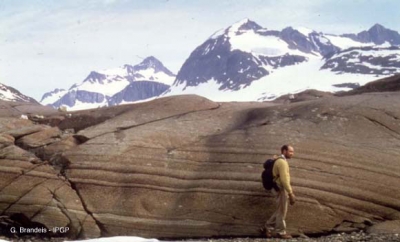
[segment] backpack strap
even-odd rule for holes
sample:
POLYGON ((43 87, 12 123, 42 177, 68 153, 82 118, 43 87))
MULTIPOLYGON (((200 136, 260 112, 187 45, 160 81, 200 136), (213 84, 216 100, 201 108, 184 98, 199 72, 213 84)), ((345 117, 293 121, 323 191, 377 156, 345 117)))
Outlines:
MULTIPOLYGON (((274 180, 273 185, 273 189, 274 187, 275 191, 279 192, 281 190, 278 185, 277 186, 276 180, 279 179, 280 175, 278 174, 274 180)), ((280 159, 282 159, 284 158, 280 156, 276 158, 274 164, 275 166, 275 162, 280 159)))

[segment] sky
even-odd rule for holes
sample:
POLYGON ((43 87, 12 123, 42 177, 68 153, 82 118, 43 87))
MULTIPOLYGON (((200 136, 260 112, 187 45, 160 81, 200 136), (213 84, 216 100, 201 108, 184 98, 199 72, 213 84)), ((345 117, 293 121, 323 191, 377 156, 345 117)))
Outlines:
POLYGON ((114 68, 129 64, 134 65, 139 63, 148 56, 155 56, 169 69, 176 74, 194 49, 205 41, 215 32, 245 18, 249 19, 268 29, 279 30, 289 26, 298 27, 305 27, 321 32, 334 34, 357 33, 370 28, 374 23, 379 23, 392 30, 400 31, 400 1, 394 0, 251 0, 242 1, 230 0, 72 0, 0 0, 0 82, 15 88, 24 94, 32 97, 39 101, 43 94, 56 88, 69 89, 73 84, 82 82, 91 71, 114 68))

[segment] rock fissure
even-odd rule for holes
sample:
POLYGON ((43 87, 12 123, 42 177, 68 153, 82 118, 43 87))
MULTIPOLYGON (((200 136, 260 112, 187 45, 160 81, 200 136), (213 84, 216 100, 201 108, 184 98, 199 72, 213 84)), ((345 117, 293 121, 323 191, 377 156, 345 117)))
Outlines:
MULTIPOLYGON (((79 189, 77 189, 74 183, 70 181, 69 181, 73 190, 74 190, 79 198, 82 205, 85 211, 88 215, 92 217, 92 218, 95 222, 101 233, 101 236, 104 237, 107 232, 106 228, 103 225, 93 214, 88 208, 82 196, 79 191, 79 189)), ((69 180, 68 177, 67 180, 69 180)))
POLYGON ((53 201, 53 197, 51 197, 47 203, 43 205, 42 206, 42 207, 28 218, 32 221, 33 221, 33 220, 36 216, 40 214, 48 208, 53 201))
POLYGON ((34 189, 39 186, 48 181, 51 178, 48 178, 36 184, 31 188, 18 197, 18 198, 11 203, 4 209, 0 215, 0 216, 5 214, 10 208, 16 204, 24 197, 28 194, 34 189))
MULTIPOLYGON (((99 220, 95 218, 95 217, 92 212, 88 208, 82 196, 74 183, 70 180, 66 174, 65 170, 69 168, 64 166, 60 172, 65 179, 67 180, 71 187, 73 189, 80 200, 80 203, 88 216, 89 216, 95 221, 96 225, 100 231, 102 237, 104 236, 107 230, 105 228, 99 220)), ((82 230, 80 230, 79 233, 80 235, 82 232, 82 230)), ((67 158, 65 157, 63 158, 67 160, 67 158)))
POLYGON ((370 107, 370 109, 380 112, 384 113, 385 114, 390 117, 391 117, 396 120, 399 120, 400 118, 389 112, 388 111, 376 108, 374 108, 370 107))
POLYGON ((19 174, 19 175, 15 177, 1 188, 0 191, 0 193, 6 188, 16 181, 21 177, 28 174, 28 173, 45 164, 47 163, 43 161, 43 163, 40 163, 33 166, 33 167, 26 170, 21 170, 21 174, 19 174))
MULTIPOLYGON (((27 169, 22 169, 20 174, 19 174, 1 188, 0 193, 6 188, 14 183, 19 179, 27 175, 31 172, 42 166, 47 165, 57 172, 59 177, 63 178, 63 184, 53 190, 47 187, 46 188, 51 195, 51 197, 47 203, 43 205, 41 205, 42 207, 27 219, 32 221, 40 214, 50 207, 53 202, 62 214, 69 220, 69 224, 66 226, 70 228, 68 234, 77 238, 83 235, 83 225, 89 215, 96 223, 96 220, 86 208, 84 203, 78 193, 63 172, 64 171, 64 167, 59 171, 57 171, 56 167, 45 159, 45 155, 43 151, 44 147, 58 141, 58 139, 53 140, 51 143, 34 148, 30 148, 22 142, 16 142, 26 136, 27 136, 33 133, 26 133, 20 137, 14 143, 16 146, 34 155, 35 159, 35 164, 31 160, 32 166, 27 169), (76 193, 80 199, 80 203, 85 210, 86 215, 82 222, 77 218, 75 214, 71 213, 65 205, 62 199, 57 196, 56 191, 67 184, 64 183, 65 181, 76 193)), ((54 178, 46 178, 35 185, 22 194, 12 202, 2 211, 1 215, 6 214, 9 209, 20 202, 24 197, 38 187, 54 178)), ((62 152, 56 152, 51 155, 52 159, 62 156, 62 152)))
MULTIPOLYGON (((200 110, 196 110, 183 113, 169 116, 162 118, 138 124, 127 126, 117 127, 116 130, 108 132, 102 133, 93 137, 90 138, 91 139, 92 139, 108 134, 112 133, 119 132, 130 129, 135 128, 149 124, 155 123, 156 122, 163 121, 169 119, 183 116, 188 114, 206 111, 218 109, 221 105, 221 104, 217 103, 219 104, 215 107, 207 109, 200 110)), ((79 136, 83 136, 85 135, 81 135, 79 136)), ((89 138, 85 137, 88 139, 89 139, 89 138)))
POLYGON ((81 232, 83 228, 83 223, 68 211, 67 207, 64 205, 61 199, 59 199, 55 192, 56 191, 51 191, 49 188, 49 191, 52 195, 52 201, 56 201, 56 204, 59 209, 64 216, 68 218, 69 222, 68 226, 71 230, 68 232, 71 234, 79 235, 81 232))
POLYGON ((365 116, 363 116, 363 117, 376 125, 377 125, 384 128, 385 130, 389 131, 388 134, 389 134, 393 137, 397 139, 400 139, 400 133, 384 124, 381 122, 375 119, 365 116))

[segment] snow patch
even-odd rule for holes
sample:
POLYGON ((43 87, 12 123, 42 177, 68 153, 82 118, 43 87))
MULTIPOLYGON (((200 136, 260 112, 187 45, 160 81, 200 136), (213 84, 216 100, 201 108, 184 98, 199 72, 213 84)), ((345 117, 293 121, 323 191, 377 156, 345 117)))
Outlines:
POLYGON ((17 97, 14 93, 7 89, 8 90, 1 90, 0 88, 0 99, 3 100, 9 101, 13 101, 17 99, 17 97))
POLYGON ((117 76, 124 77, 129 75, 127 71, 127 68, 123 68, 120 67, 116 68, 108 69, 97 71, 95 71, 101 74, 103 74, 107 76, 117 76))
POLYGON ((163 72, 156 72, 154 68, 147 68, 149 69, 137 71, 136 73, 144 77, 142 77, 136 78, 135 81, 153 81, 161 83, 168 85, 172 85, 175 79, 175 76, 171 76, 163 72))
POLYGON ((208 38, 211 39, 216 39, 221 36, 224 35, 225 31, 225 29, 221 29, 217 31, 208 38))
POLYGON ((370 49, 354 49, 346 51, 336 54, 331 57, 331 59, 341 57, 343 57, 348 58, 344 55, 346 55, 352 52, 358 52, 357 54, 360 56, 370 56, 371 58, 382 57, 386 57, 390 56, 391 57, 390 59, 394 61, 400 61, 400 50, 396 49, 391 50, 386 48, 382 49, 378 48, 374 48, 370 49))
POLYGON ((231 26, 229 29, 229 31, 235 32, 239 31, 239 28, 250 21, 248 18, 244 18, 246 19, 243 19, 237 22, 232 25, 231 26))
POLYGON ((352 40, 351 38, 340 36, 326 34, 325 36, 324 34, 324 38, 328 39, 334 46, 338 47, 343 50, 343 49, 347 49, 353 47, 361 47, 372 46, 375 44, 373 43, 363 43, 352 40))
POLYGON ((75 101, 75 105, 71 107, 68 106, 68 111, 76 111, 81 110, 92 109, 104 107, 108 105, 108 104, 105 98, 104 101, 101 103, 90 103, 82 102, 78 100, 75 101))
POLYGON ((308 37, 308 35, 316 31, 313 30, 305 27, 295 27, 297 28, 293 28, 302 34, 308 37))
POLYGON ((248 31, 240 35, 233 35, 229 33, 230 42, 231 46, 231 51, 235 50, 239 50, 244 52, 253 53, 259 55, 271 57, 280 56, 287 54, 305 56, 312 56, 308 54, 298 50, 290 49, 288 43, 278 37, 274 36, 264 36, 260 35, 253 31, 248 31))
POLYGON ((106 84, 102 84, 97 82, 92 83, 88 82, 84 82, 73 89, 72 89, 68 91, 77 90, 86 91, 91 92, 100 93, 106 96, 111 96, 119 92, 125 88, 126 86, 130 84, 130 83, 127 79, 123 78, 115 78, 117 79, 109 80, 103 80, 107 83, 106 84))
POLYGON ((66 90, 62 90, 56 93, 52 93, 49 97, 48 95, 45 99, 44 98, 41 102, 42 105, 45 105, 52 104, 62 98, 68 91, 66 90))

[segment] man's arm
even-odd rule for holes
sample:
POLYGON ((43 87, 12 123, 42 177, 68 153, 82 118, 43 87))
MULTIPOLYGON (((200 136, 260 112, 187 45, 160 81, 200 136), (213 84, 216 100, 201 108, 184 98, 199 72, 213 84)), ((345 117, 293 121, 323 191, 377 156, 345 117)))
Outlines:
POLYGON ((291 187, 290 180, 290 176, 288 162, 282 159, 278 164, 278 170, 280 178, 281 183, 283 187, 287 192, 289 196, 290 204, 293 205, 295 204, 296 200, 295 196, 291 187))

